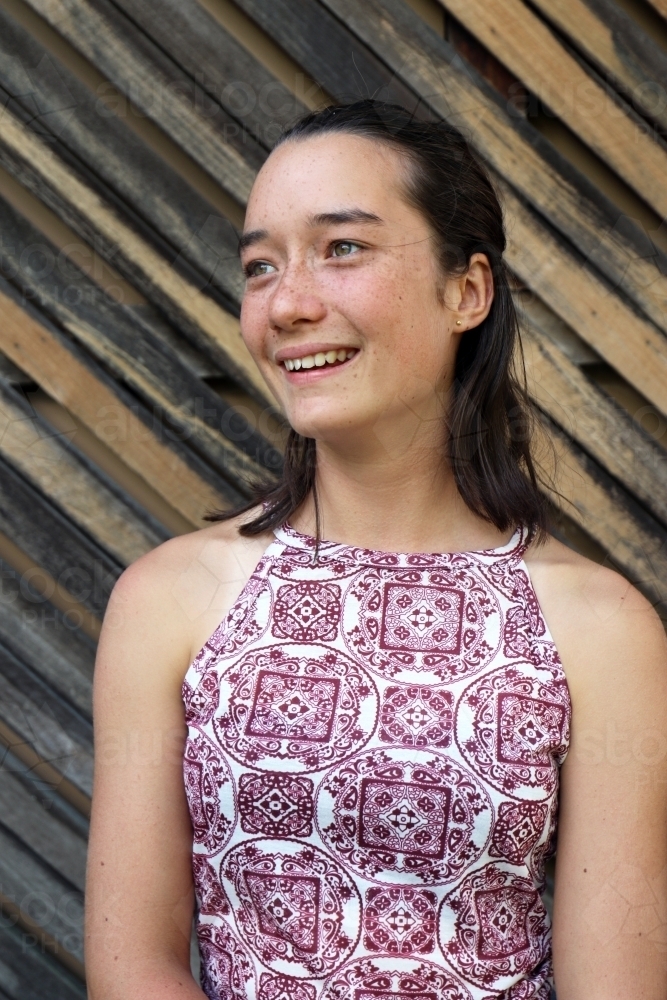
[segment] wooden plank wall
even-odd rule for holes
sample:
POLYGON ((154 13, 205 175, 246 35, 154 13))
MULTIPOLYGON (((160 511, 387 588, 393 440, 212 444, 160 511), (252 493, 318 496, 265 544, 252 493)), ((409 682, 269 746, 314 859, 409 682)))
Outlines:
POLYGON ((539 437, 546 468, 556 459, 553 530, 575 548, 626 573, 667 616, 667 9, 662 0, 231 0, 0 0, 0 760, 0 1000, 85 996, 82 927, 85 853, 92 770, 91 684, 96 640, 110 589, 124 566, 171 535, 197 529, 206 510, 246 497, 248 479, 277 474, 285 429, 241 343, 238 320, 242 283, 235 247, 253 177, 284 127, 305 110, 370 94, 404 103, 420 116, 445 116, 462 127, 488 165, 505 205, 510 239, 508 257, 523 318, 525 362, 532 394, 543 416, 539 437))

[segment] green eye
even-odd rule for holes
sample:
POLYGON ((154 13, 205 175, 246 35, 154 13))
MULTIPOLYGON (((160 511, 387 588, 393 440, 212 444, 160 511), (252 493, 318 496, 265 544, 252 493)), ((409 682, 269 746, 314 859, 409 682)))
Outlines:
POLYGON ((340 242, 333 244, 332 255, 341 257, 344 256, 349 256, 355 252, 355 248, 359 248, 359 244, 349 241, 340 241, 340 242))
POLYGON ((247 278, 252 277, 265 275, 271 272, 270 271, 275 269, 272 265, 265 261, 253 261, 246 266, 244 270, 247 278))

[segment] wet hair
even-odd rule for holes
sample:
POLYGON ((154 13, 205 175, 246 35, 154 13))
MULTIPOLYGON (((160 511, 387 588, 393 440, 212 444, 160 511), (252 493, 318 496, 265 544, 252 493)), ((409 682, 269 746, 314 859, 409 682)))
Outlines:
MULTIPOLYGON (((446 416, 448 457, 461 496, 471 511, 503 531, 523 526, 531 537, 542 537, 546 527, 547 507, 530 446, 533 413, 525 385, 517 316, 503 255, 506 245, 502 207, 486 170, 461 131, 445 121, 423 121, 398 105, 367 99, 343 105, 331 106, 305 115, 283 134, 279 143, 298 142, 319 135, 338 133, 365 137, 401 152, 409 167, 404 185, 406 200, 424 216, 433 232, 436 252, 444 276, 464 275, 475 252, 487 255, 494 279, 494 297, 488 316, 476 327, 463 333, 457 353, 451 406, 446 416)), ((244 535, 258 534, 288 521, 312 492, 314 498, 318 540, 320 523, 316 487, 316 441, 291 430, 288 435, 281 480, 254 486, 252 500, 234 510, 209 515, 208 520, 227 519, 261 505, 261 511, 238 529, 244 535)))

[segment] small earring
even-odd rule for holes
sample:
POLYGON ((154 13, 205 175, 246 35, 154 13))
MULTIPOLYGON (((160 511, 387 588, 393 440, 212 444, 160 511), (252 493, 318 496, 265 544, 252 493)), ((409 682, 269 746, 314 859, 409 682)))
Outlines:
POLYGON ((462 321, 460 319, 456 321, 456 325, 458 326, 462 325, 462 321))

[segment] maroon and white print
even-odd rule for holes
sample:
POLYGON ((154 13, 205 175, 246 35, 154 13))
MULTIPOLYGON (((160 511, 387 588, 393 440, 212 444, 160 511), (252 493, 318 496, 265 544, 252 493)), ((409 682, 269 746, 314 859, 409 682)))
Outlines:
POLYGON ((361 919, 361 901, 354 883, 342 868, 316 847, 297 842, 261 839, 243 843, 229 850, 222 863, 221 873, 241 936, 264 965, 281 974, 307 978, 325 976, 345 961, 357 943, 361 919))
POLYGON ((274 975, 266 973, 261 973, 258 1000, 315 1000, 316 994, 316 987, 310 983, 298 980, 292 977, 281 975, 274 975))
POLYGON ((213 664, 223 657, 239 653, 243 648, 256 641, 264 634, 269 624, 272 605, 270 590, 264 574, 270 563, 262 559, 249 579, 230 611, 199 652, 192 664, 193 672, 204 676, 213 664))
POLYGON ((194 853, 192 860, 192 867, 199 912, 205 915, 227 915, 231 912, 229 903, 223 890, 216 870, 205 856, 194 853))
POLYGON ((470 571, 458 567, 457 571, 405 569, 399 571, 375 570, 366 572, 349 587, 345 597, 343 615, 344 636, 349 650, 382 676, 407 683, 428 684, 441 683, 476 674, 488 663, 498 647, 500 639, 500 609, 492 592, 470 571))
POLYGON ((206 737, 195 731, 196 735, 190 735, 186 741, 184 756, 184 781, 193 830, 195 853, 215 854, 227 843, 234 829, 235 817, 233 781, 229 767, 220 749, 206 737))
POLYGON ((313 826, 313 781, 307 777, 276 772, 240 774, 238 794, 238 805, 242 831, 252 834, 263 834, 270 837, 311 837, 313 826))
POLYGON ((366 890, 363 916, 364 946, 368 952, 381 952, 398 955, 427 954, 435 951, 437 916, 437 897, 433 890, 403 886, 373 886, 366 890))
POLYGON ((393 749, 370 751, 359 755, 331 772, 322 780, 317 793, 317 823, 322 841, 343 863, 364 878, 390 883, 435 885, 449 882, 480 857, 487 842, 492 814, 491 802, 482 785, 468 770, 444 755, 420 751, 404 752, 393 749))
POLYGON ((519 530, 508 545, 480 552, 440 554, 379 552, 315 539, 282 526, 234 606, 189 667, 182 686, 188 733, 182 765, 193 831, 193 869, 204 993, 214 1000, 548 1000, 551 974, 549 921, 541 899, 545 858, 554 848, 559 768, 568 750, 570 702, 566 680, 523 559, 525 533, 519 530))
POLYGON ((443 899, 439 923, 440 946, 445 957, 455 970, 471 983, 483 987, 507 990, 525 973, 536 968, 549 957, 550 947, 549 922, 545 908, 532 880, 492 864, 470 874, 443 899))
POLYGON ((479 776, 504 794, 535 800, 547 798, 555 792, 558 780, 558 765, 565 755, 569 742, 570 703, 566 682, 537 677, 531 665, 518 664, 499 668, 471 684, 459 699, 456 718, 456 741, 464 757, 479 776))
POLYGON ((338 650, 317 645, 277 645, 251 652, 238 660, 220 677, 221 705, 226 706, 213 720, 214 731, 223 749, 242 764, 256 767, 295 771, 315 771, 331 765, 355 752, 367 742, 376 726, 378 696, 375 685, 364 669, 338 650))
POLYGON ((341 608, 341 587, 336 584, 311 581, 300 581, 295 583, 285 584, 279 587, 273 611, 272 636, 301 642, 332 641, 336 639, 340 622, 341 608))
POLYGON ((505 858, 516 865, 521 865, 542 836, 548 813, 548 806, 544 803, 525 801, 521 802, 502 802, 499 807, 489 850, 490 857, 505 858))
POLYGON ((242 944, 229 929, 225 921, 216 924, 199 923, 197 930, 201 961, 201 971, 200 978, 202 989, 209 1000, 246 1000, 254 995, 254 985, 255 975, 253 962, 242 944))
POLYGON ((453 695, 448 689, 440 688, 390 685, 384 689, 380 713, 379 739, 383 742, 414 749, 445 748, 451 744, 453 725, 453 695))
POLYGON ((219 704, 219 679, 215 671, 211 670, 202 677, 200 683, 193 689, 187 682, 183 682, 182 694, 186 710, 186 720, 187 724, 202 726, 209 722, 219 704))
POLYGON ((325 981, 320 1000, 472 1000, 468 989, 454 978, 445 968, 430 961, 389 956, 374 956, 352 961, 325 981))

